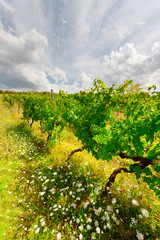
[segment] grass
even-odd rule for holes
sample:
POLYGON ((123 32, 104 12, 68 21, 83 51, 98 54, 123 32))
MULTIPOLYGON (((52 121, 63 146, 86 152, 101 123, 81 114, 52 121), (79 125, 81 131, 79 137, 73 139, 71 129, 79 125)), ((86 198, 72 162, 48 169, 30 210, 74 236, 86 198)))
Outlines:
POLYGON ((56 141, 47 147, 45 143, 46 136, 40 133, 38 126, 33 125, 33 130, 29 128, 26 122, 21 119, 22 115, 17 113, 17 107, 8 108, 6 104, 0 98, 0 110, 2 114, 0 116, 0 152, 1 156, 0 175, 0 216, 1 220, 0 239, 51 239, 56 240, 83 239, 87 240, 92 239, 153 239, 158 240, 160 233, 160 215, 158 211, 160 207, 159 199, 155 195, 141 179, 137 180, 134 174, 121 173, 117 176, 116 181, 110 190, 108 197, 101 198, 101 192, 113 170, 120 166, 126 166, 130 161, 116 157, 110 162, 100 160, 98 161, 90 154, 85 150, 81 152, 74 154, 71 159, 67 162, 68 155, 74 149, 81 147, 81 143, 78 142, 71 129, 65 129, 62 134, 60 141, 56 141))

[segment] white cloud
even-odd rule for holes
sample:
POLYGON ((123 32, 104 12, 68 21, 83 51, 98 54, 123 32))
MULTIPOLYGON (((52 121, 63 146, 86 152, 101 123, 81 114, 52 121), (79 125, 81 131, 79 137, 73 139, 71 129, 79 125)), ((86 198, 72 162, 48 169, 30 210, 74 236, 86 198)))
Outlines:
POLYGON ((136 49, 133 43, 128 43, 126 44, 122 47, 120 47, 119 51, 112 51, 110 55, 105 55, 104 57, 103 70, 103 77, 105 81, 109 80, 111 82, 121 82, 121 84, 124 80, 131 79, 135 80, 137 83, 141 83, 143 87, 147 88, 146 87, 151 84, 157 84, 157 87, 160 88, 159 80, 160 78, 160 42, 155 42, 153 45, 149 54, 142 54, 136 50, 136 49))
POLYGON ((62 70, 56 67, 57 68, 52 69, 48 69, 47 74, 48 72, 48 75, 52 77, 57 82, 61 80, 63 80, 63 82, 67 82, 69 80, 67 80, 65 71, 62 70))
POLYGON ((0 4, 6 12, 14 12, 14 8, 11 4, 4 0, 0 0, 0 4))
POLYGON ((77 68, 79 72, 84 72, 88 74, 92 72, 93 73, 94 73, 98 74, 100 66, 100 62, 98 58, 93 57, 88 54, 84 54, 77 57, 75 64, 74 62, 74 67, 76 67, 77 68))
POLYGON ((141 21, 137 22, 137 26, 138 25, 142 26, 145 25, 145 22, 141 21))
MULTIPOLYGON (((12 89, 15 85, 16 88, 33 88, 39 90, 50 90, 50 84, 47 78, 46 71, 51 70, 46 64, 48 60, 45 50, 47 48, 48 44, 46 37, 40 34, 34 29, 23 35, 19 36, 12 35, 11 33, 6 31, 1 22, 0 27, 0 63, 1 67, 0 70, 2 76, 5 76, 5 82, 2 78, 0 81, 2 86, 6 83, 7 88, 11 87, 12 89), (19 82, 21 78, 21 83, 19 82)), ((56 67, 55 72, 58 81, 61 75, 62 79, 65 75, 64 71, 62 71, 56 67)))
POLYGON ((29 32, 19 37, 11 34, 11 33, 6 31, 1 22, 0 27, 0 63, 3 64, 12 65, 20 63, 29 62, 42 62, 45 54, 45 48, 47 45, 47 39, 36 31, 37 30, 33 29, 29 32))
POLYGON ((76 86, 78 86, 79 84, 80 89, 87 89, 93 85, 93 76, 94 78, 93 74, 88 75, 83 72, 80 74, 79 80, 76 82, 76 86))

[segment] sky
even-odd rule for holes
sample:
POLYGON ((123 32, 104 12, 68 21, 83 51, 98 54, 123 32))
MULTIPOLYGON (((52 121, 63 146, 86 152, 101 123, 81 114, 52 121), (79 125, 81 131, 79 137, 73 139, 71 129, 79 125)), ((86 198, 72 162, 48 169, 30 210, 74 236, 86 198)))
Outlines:
POLYGON ((50 91, 59 92, 59 89, 72 93, 92 87, 94 79, 98 77, 109 87, 113 84, 117 83, 122 84, 126 80, 132 79, 134 84, 141 84, 144 90, 149 86, 156 84, 158 92, 160 89, 160 0, 69 0, 0 0, 0 89, 6 90, 29 91, 27 90, 40 91, 50 91))

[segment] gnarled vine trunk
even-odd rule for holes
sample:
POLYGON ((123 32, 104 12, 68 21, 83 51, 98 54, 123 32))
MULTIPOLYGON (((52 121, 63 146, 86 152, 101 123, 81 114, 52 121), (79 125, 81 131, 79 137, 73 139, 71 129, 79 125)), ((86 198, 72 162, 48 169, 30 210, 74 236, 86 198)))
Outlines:
MULTIPOLYGON (((120 167, 113 171, 113 172, 109 178, 109 179, 106 185, 105 184, 105 189, 102 193, 102 197, 103 196, 109 195, 108 194, 110 190, 110 188, 115 181, 116 177, 119 173, 124 172, 131 173, 129 169, 125 167, 120 167)), ((139 162, 132 165, 137 166, 139 166, 141 169, 142 170, 146 167, 151 164, 151 165, 153 164, 153 160, 149 160, 148 158, 144 157, 138 157, 140 156, 135 157, 131 157, 125 153, 121 152, 119 153, 121 154, 119 154, 121 158, 125 158, 132 159, 134 161, 139 162)))

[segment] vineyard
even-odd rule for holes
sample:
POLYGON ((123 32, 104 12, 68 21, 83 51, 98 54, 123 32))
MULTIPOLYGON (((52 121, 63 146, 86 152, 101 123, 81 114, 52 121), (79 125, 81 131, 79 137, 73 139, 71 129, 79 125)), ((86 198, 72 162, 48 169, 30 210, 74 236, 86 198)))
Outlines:
MULTIPOLYGON (((9 192, 14 188, 14 204, 15 210, 10 219, 14 218, 14 223, 10 230, 3 229, 0 233, 1 239, 72 239, 103 239, 136 239, 140 240, 151 239, 158 240, 160 235, 160 215, 159 211, 160 205, 160 109, 160 92, 156 91, 156 85, 149 87, 147 91, 143 91, 139 85, 134 85, 130 79, 121 84, 113 85, 108 87, 98 78, 94 80, 94 87, 74 94, 61 91, 57 94, 31 92, 27 93, 3 93, 2 109, 6 114, 1 125, 3 132, 1 145, 6 147, 2 152, 3 165, 1 169, 1 184, 3 180, 2 176, 6 170, 5 165, 12 166, 13 174, 16 179, 9 192), (12 120, 6 122, 7 118, 7 110, 12 120)), ((6 189, 9 184, 3 186, 1 193, 2 205, 6 189)), ((3 213, 1 215, 9 225, 3 213)), ((10 212, 12 209, 5 210, 10 212)))

